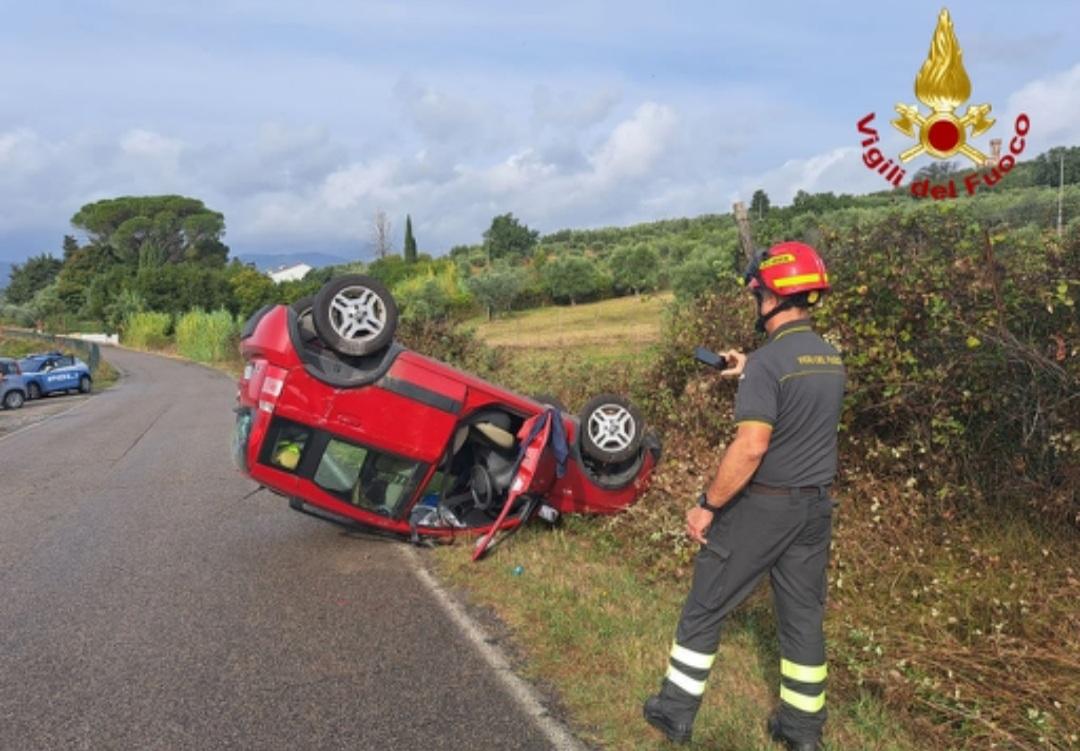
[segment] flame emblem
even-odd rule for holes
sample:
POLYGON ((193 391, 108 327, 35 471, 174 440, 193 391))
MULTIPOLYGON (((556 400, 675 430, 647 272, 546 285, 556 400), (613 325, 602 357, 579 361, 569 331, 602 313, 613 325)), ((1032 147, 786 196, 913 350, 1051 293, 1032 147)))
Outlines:
POLYGON ((924 153, 939 159, 947 159, 958 153, 964 155, 978 166, 987 165, 989 158, 967 142, 969 127, 971 137, 976 137, 986 132, 996 121, 988 116, 992 107, 988 104, 971 105, 961 118, 955 112, 971 96, 971 82, 963 65, 962 54, 948 10, 943 8, 939 15, 928 56, 915 79, 915 94, 917 99, 933 111, 925 117, 915 105, 897 104, 895 110, 901 116, 892 122, 893 126, 910 138, 917 138, 919 143, 900 154, 900 160, 905 163, 924 153))

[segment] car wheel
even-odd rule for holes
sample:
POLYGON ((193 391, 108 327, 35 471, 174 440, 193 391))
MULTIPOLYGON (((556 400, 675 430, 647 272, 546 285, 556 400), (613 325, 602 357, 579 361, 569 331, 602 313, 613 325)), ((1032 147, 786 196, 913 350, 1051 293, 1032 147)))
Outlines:
POLYGON ((28 386, 28 399, 32 400, 37 399, 41 397, 41 390, 39 385, 35 383, 30 383, 28 386))
POLYGON ((362 275, 347 275, 327 282, 316 295, 313 307, 314 326, 320 338, 333 350, 343 355, 360 356, 375 353, 391 343, 398 323, 398 312, 395 301, 387 288, 375 278, 362 275))
POLYGON ((319 336, 316 330, 313 318, 314 295, 309 295, 299 299, 291 304, 290 308, 296 313, 298 326, 303 342, 307 344, 318 341, 319 336))
POLYGON ((5 409, 17 409, 22 407, 25 400, 21 391, 12 390, 5 395, 3 401, 3 405, 5 409))
POLYGON ((90 393, 92 389, 92 382, 89 376, 84 375, 80 378, 79 387, 79 391, 84 394, 90 393))
POLYGON ((546 406, 553 407, 561 412, 569 412, 569 411, 563 402, 556 397, 549 394, 540 393, 531 396, 532 399, 546 406))
POLYGON ((639 450, 643 441, 644 426, 641 414, 628 400, 613 394, 601 394, 590 400, 585 406, 580 415, 581 446, 584 453, 592 459, 605 463, 621 462, 633 457, 639 450))

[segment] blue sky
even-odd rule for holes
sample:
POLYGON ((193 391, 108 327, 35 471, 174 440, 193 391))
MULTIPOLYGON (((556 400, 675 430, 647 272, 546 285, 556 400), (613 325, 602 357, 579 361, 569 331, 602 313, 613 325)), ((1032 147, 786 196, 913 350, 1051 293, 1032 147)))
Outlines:
MULTIPOLYGON (((875 110, 887 153, 901 151, 905 139, 885 124, 897 101, 913 102, 912 81, 927 52, 940 3, 577 3, 291 2, 267 0, 162 3, 115 1, 6 3, 0 40, 0 261, 58 248, 72 213, 88 201, 124 194, 179 193, 194 196, 226 214, 228 243, 235 253, 319 251, 359 258, 369 242, 373 212, 384 210, 400 231, 409 212, 422 250, 438 254, 458 243, 477 242, 493 215, 510 211, 542 232, 726 211, 762 186, 776 203, 787 203, 797 189, 866 192, 882 185, 860 162, 855 121, 875 110)), ((1033 122, 1027 157, 1055 145, 1080 143, 1080 3, 955 2, 949 5, 973 85, 972 103, 990 102, 999 121, 989 135, 1007 138, 1014 114, 1027 110, 1033 122)))

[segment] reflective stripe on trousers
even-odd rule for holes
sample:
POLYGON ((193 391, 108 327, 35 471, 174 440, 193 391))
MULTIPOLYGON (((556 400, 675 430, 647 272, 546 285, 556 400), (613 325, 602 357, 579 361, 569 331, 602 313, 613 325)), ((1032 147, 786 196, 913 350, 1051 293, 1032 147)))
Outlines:
POLYGON ((680 618, 660 693, 662 711, 676 723, 692 725, 715 659, 723 620, 751 593, 763 575, 770 575, 782 658, 779 717, 785 735, 794 740, 816 740, 826 717, 824 684, 827 675, 823 630, 827 562, 831 532, 832 501, 822 489, 818 494, 794 492, 788 495, 742 494, 718 512, 695 562, 693 581, 680 618))

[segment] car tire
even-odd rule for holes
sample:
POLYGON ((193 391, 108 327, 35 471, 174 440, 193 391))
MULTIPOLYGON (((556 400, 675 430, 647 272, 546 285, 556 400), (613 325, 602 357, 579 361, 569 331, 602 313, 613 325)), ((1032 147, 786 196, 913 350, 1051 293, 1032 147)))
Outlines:
POLYGON ((310 344, 319 340, 319 335, 315 327, 313 316, 313 308, 315 299, 315 295, 308 295, 297 300, 290 305, 291 310, 296 314, 298 327, 304 344, 310 344))
POLYGON ((640 450, 644 435, 644 423, 640 412, 626 399, 614 394, 607 393, 596 396, 587 403, 580 414, 580 438, 582 451, 589 458, 604 463, 622 462, 632 457, 640 450))
POLYGON ((398 323, 398 308, 388 289, 376 279, 363 275, 349 275, 330 280, 324 285, 315 297, 313 308, 314 325, 319 337, 330 349, 347 356, 361 356, 375 353, 391 343, 398 323))
POLYGON ((25 401, 25 398, 21 391, 11 390, 4 396, 3 403, 3 407, 6 409, 18 409, 22 407, 25 401))
POLYGON ((91 393, 92 389, 92 382, 89 376, 84 375, 80 378, 79 387, 79 392, 85 394, 91 393))
POLYGON ((39 385, 35 383, 30 383, 27 388, 27 399, 32 400, 37 399, 41 397, 41 390, 39 385))
POLYGON ((561 412, 569 412, 569 411, 563 402, 556 397, 549 394, 541 393, 530 396, 532 399, 546 406, 553 407, 561 412))

